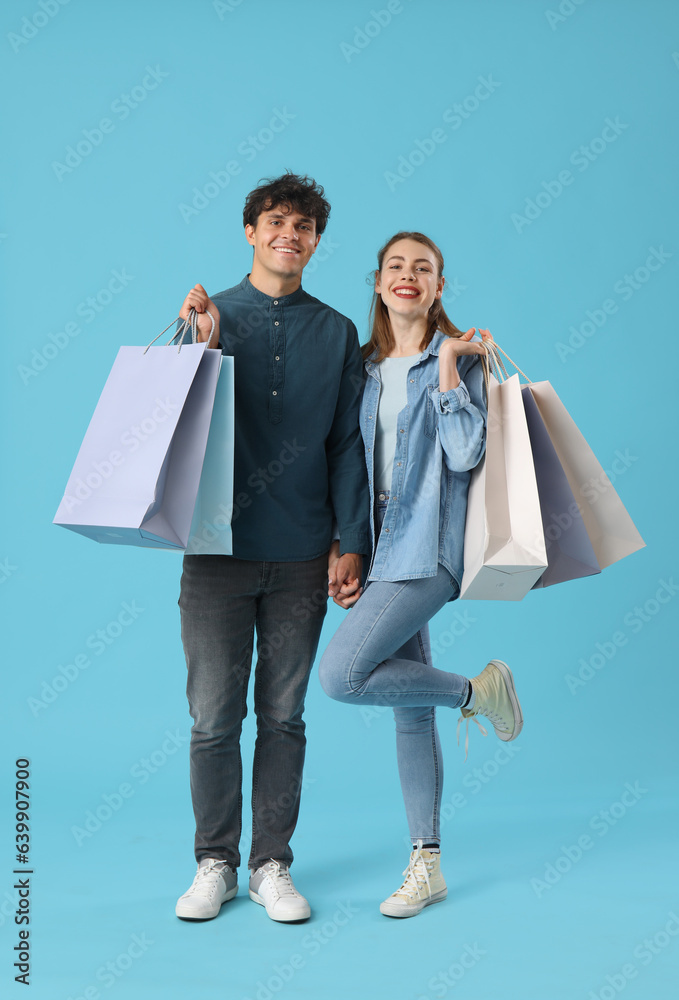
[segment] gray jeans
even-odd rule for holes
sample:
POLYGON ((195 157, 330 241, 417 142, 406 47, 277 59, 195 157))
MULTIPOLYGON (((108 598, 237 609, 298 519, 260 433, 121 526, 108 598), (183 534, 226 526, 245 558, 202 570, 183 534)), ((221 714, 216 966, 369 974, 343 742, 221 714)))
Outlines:
POLYGON ((258 636, 254 692, 257 733, 254 755, 252 798, 253 828, 249 867, 254 869, 272 858, 288 864, 294 859, 289 844, 298 817, 306 741, 303 714, 305 696, 327 606, 327 555, 303 562, 257 562, 216 555, 184 555, 180 593, 181 631, 188 672, 187 693, 193 724, 191 732, 190 757, 191 794, 196 825, 195 860, 213 856, 237 867, 240 863, 239 843, 242 829, 242 764, 240 744, 251 667, 255 629, 258 636))

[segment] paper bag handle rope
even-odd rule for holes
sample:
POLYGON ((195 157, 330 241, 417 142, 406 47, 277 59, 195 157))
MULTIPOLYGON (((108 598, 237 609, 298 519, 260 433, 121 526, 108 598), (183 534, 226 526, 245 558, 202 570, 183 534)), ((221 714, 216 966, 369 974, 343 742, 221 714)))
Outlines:
MULTIPOLYGON (((169 346, 181 333, 181 338, 178 345, 178 352, 180 351, 186 334, 190 328, 192 336, 192 342, 196 343, 197 314, 195 309, 191 307, 188 317, 182 321, 182 325, 175 332, 166 346, 169 346)), ((145 349, 144 354, 148 351, 149 348, 181 318, 176 318, 149 343, 145 349)), ((211 330, 207 342, 208 349, 215 329, 215 322, 211 312, 207 311, 211 321, 211 330)))
POLYGON ((500 353, 504 356, 511 365, 523 376, 527 383, 532 384, 530 379, 502 349, 493 339, 482 341, 486 352, 481 358, 482 365, 486 390, 486 394, 488 394, 491 373, 500 383, 509 377, 502 359, 500 353))

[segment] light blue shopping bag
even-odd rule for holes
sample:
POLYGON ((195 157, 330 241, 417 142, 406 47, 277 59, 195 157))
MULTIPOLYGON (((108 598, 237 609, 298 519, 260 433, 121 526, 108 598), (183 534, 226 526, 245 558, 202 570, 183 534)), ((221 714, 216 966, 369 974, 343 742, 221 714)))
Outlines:
POLYGON ((222 356, 203 468, 186 553, 191 554, 232 555, 232 534, 231 525, 233 506, 234 460, 234 358, 229 356, 222 356))

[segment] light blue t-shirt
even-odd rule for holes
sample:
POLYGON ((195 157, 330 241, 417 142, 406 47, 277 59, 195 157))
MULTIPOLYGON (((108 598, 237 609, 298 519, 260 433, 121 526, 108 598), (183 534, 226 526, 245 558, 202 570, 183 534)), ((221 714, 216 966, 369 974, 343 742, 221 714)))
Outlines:
POLYGON ((375 448, 375 487, 377 492, 390 490, 396 445, 397 423, 398 415, 407 403, 407 381, 409 369, 420 355, 386 358, 379 363, 381 385, 376 425, 375 448))

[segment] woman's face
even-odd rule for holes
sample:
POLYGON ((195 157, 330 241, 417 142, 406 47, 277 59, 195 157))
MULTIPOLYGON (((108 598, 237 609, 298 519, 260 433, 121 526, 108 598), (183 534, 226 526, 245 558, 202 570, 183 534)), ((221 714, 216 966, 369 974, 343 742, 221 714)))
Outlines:
POLYGON ((411 239, 403 239, 393 244, 386 252, 381 271, 376 272, 375 289, 390 312, 415 320, 426 317, 433 302, 441 296, 446 279, 437 275, 438 265, 433 252, 423 244, 411 239))

